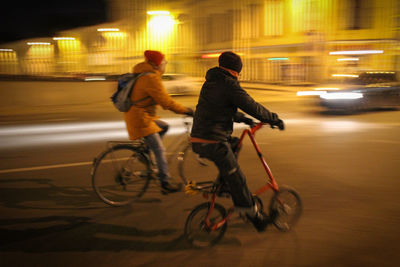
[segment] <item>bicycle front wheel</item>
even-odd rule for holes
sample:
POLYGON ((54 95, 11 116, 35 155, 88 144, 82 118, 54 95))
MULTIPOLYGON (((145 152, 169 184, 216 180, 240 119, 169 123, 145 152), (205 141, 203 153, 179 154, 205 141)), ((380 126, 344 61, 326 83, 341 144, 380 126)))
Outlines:
POLYGON ((280 231, 285 232, 290 231, 298 221, 302 213, 302 202, 298 193, 294 189, 287 187, 280 187, 278 191, 273 195, 271 200, 269 210, 271 219, 273 223, 280 231))
POLYGON ((151 177, 151 170, 149 162, 145 155, 137 151, 134 147, 127 145, 117 145, 101 153, 94 163, 92 173, 92 185, 98 197, 107 204, 114 206, 121 206, 129 204, 142 196, 148 187, 151 177))
POLYGON ((179 162, 178 164, 179 174, 184 183, 186 184, 191 181, 202 182, 206 181, 215 180, 218 176, 218 169, 213 162, 205 158, 202 158, 197 154, 193 152, 192 147, 189 142, 184 148, 180 154, 178 158, 179 162))
POLYGON ((223 236, 227 228, 227 222, 218 228, 214 230, 211 229, 215 224, 223 220, 226 216, 226 210, 222 205, 215 203, 214 208, 209 218, 210 226, 207 226, 205 220, 208 214, 210 207, 210 203, 206 202, 199 205, 190 213, 186 221, 184 232, 185 239, 191 244, 196 247, 208 247, 216 244, 223 236))

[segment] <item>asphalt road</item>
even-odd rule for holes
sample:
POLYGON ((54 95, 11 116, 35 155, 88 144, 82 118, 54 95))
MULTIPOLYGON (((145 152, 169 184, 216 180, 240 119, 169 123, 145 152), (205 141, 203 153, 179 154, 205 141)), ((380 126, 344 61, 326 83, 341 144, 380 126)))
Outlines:
MULTIPOLYGON (((293 232, 281 233, 271 225, 262 235, 235 215, 229 223, 227 233, 219 244, 209 249, 194 249, 184 242, 182 237, 185 220, 193 207, 205 200, 200 196, 191 196, 180 193, 165 196, 158 194, 150 201, 119 208, 110 207, 102 203, 93 192, 90 179, 91 161, 105 146, 105 140, 126 138, 121 116, 105 102, 82 107, 60 107, 51 111, 40 109, 1 118, 0 143, 0 266, 398 266, 400 247, 400 203, 399 186, 400 111, 377 111, 345 116, 324 114, 309 101, 297 98, 290 92, 251 90, 253 97, 281 115, 288 128, 282 132, 265 127, 257 135, 257 140, 279 184, 286 184, 296 188, 303 200, 304 214, 293 232)), ((265 174, 250 143, 246 142, 240 157, 240 163, 251 189, 261 186, 265 180, 265 174)), ((163 110, 160 115, 173 124, 172 133, 179 132, 180 117, 163 110)), ((195 97, 177 97, 178 102, 195 106, 195 97)), ((172 134, 164 140, 167 145, 174 141, 172 134)), ((228 199, 220 199, 227 208, 232 204, 228 199)), ((269 199, 267 195, 263 200, 266 206, 269 199)), ((172 171, 175 175, 175 164, 171 164, 172 171)))

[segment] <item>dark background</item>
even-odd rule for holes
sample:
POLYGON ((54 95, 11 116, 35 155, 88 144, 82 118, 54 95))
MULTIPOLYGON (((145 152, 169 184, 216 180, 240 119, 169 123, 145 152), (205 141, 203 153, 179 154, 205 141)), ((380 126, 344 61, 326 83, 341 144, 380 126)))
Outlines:
POLYGON ((39 37, 50 37, 54 36, 56 32, 77 27, 93 25, 106 22, 107 21, 106 6, 106 0, 66 0, 44 1, 35 1, 23 2, 10 0, 2 2, 2 6, 0 16, 0 43, 5 43, 25 39, 39 37))

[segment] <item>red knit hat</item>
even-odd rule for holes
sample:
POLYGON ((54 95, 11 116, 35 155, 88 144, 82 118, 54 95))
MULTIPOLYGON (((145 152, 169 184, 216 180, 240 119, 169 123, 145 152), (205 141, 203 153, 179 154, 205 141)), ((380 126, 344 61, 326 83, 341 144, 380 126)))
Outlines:
POLYGON ((159 66, 163 60, 164 59, 164 55, 161 52, 157 51, 150 50, 146 50, 144 53, 145 58, 149 61, 153 62, 156 66, 159 66))

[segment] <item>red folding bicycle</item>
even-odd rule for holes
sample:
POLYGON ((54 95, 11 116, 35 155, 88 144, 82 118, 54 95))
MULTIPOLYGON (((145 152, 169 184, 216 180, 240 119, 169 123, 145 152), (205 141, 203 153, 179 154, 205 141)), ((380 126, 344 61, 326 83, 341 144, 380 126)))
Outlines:
MULTIPOLYGON (((218 179, 215 181, 211 181, 196 183, 193 182, 186 185, 185 190, 186 194, 192 194, 201 193, 208 201, 197 206, 193 209, 187 218, 185 225, 184 234, 186 240, 196 247, 205 247, 215 245, 223 236, 226 231, 228 225, 228 221, 234 212, 233 206, 226 210, 224 206, 216 202, 221 186, 218 179)), ((281 232, 286 232, 291 230, 300 218, 302 211, 302 202, 298 193, 292 188, 285 186, 278 186, 278 185, 255 139, 255 134, 259 129, 263 127, 264 123, 257 123, 251 127, 244 129, 241 135, 235 152, 237 157, 242 146, 245 136, 248 135, 267 174, 267 181, 265 185, 256 190, 253 194, 256 204, 259 210, 263 210, 264 206, 262 201, 260 195, 272 189, 273 193, 269 206, 269 215, 271 223, 277 227, 281 232)), ((240 216, 246 221, 246 216, 240 216)))

